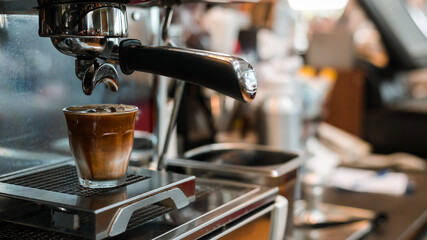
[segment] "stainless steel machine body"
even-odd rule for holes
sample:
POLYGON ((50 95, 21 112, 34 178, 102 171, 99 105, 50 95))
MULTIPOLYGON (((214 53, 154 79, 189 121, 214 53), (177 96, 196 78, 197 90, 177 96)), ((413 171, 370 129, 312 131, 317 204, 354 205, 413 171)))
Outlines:
POLYGON ((268 146, 242 143, 217 143, 199 147, 191 150, 184 154, 184 159, 173 159, 168 162, 168 167, 179 167, 185 169, 186 174, 191 174, 197 176, 209 176, 218 178, 233 179, 249 183, 270 186, 287 187, 287 185, 294 184, 297 170, 302 161, 298 154, 279 150, 268 146))
MULTIPOLYGON (((277 195, 277 189, 226 181, 207 179, 196 179, 196 200, 186 207, 174 210, 155 205, 142 210, 130 219, 127 232, 108 239, 139 239, 143 240, 154 239, 218 239, 255 220, 265 217, 271 218, 269 239, 282 239, 286 222, 287 200, 277 195), (154 218, 142 225, 138 225, 138 221, 148 216, 142 214, 152 212, 154 218), (154 213, 163 211, 163 215, 157 215, 154 213)), ((56 239, 72 240, 81 239, 72 235, 17 225, 6 222, 0 222, 0 238, 7 237, 11 239, 35 239, 39 240, 56 239)))
MULTIPOLYGON (((81 187, 78 183, 76 170, 74 165, 69 163, 51 165, 9 176, 0 179, 0 195, 5 197, 22 200, 1 212, 1 218, 6 221, 42 228, 91 239, 100 239, 118 235, 129 229, 129 223, 132 219, 140 219, 140 224, 167 212, 173 209, 178 209, 188 205, 190 201, 194 201, 195 195, 195 177, 138 168, 129 169, 126 183, 116 188, 104 189, 90 189, 81 187)), ((133 220, 133 226, 139 226, 133 220)))
MULTIPOLYGON (((99 65, 115 63, 114 56, 110 62, 102 56, 105 49, 114 49, 107 45, 117 43, 118 37, 112 37, 101 52, 93 43, 103 42, 102 38, 89 41, 72 39, 68 41, 62 36, 52 40, 38 36, 39 20, 36 0, 18 1, 0 1, 0 122, 0 219, 0 238, 21 239, 77 239, 81 237, 96 239, 107 237, 122 239, 183 239, 204 237, 210 239, 215 239, 263 215, 280 216, 276 212, 284 213, 287 205, 276 206, 277 189, 265 187, 212 180, 196 180, 192 177, 137 168, 130 168, 128 181, 125 185, 107 192, 88 192, 76 185, 70 153, 59 146, 67 134, 66 125, 61 109, 66 106, 99 103, 127 103, 137 105, 153 95, 152 75, 140 71, 128 76, 116 71, 121 80, 119 93, 112 93, 107 89, 99 88, 87 97, 81 93, 82 82, 76 81, 76 75, 96 74, 96 69, 71 71, 76 59, 58 52, 54 46, 64 51, 67 44, 83 46, 84 54, 79 54, 81 63, 95 63, 83 58, 88 53, 98 54, 99 65)), ((159 27, 159 10, 155 8, 145 9, 127 7, 128 37, 139 39, 145 45, 155 45, 159 27)), ((92 13, 104 18, 121 14, 119 6, 117 9, 104 10, 92 13)), ((274 240, 283 233, 283 228, 275 226, 274 240)), ((108 33, 115 34, 107 25, 103 25, 108 33)), ((231 59, 227 56, 214 55, 224 59, 231 59)), ((75 53, 79 49, 71 48, 70 52, 75 53)), ((142 116, 148 113, 142 108, 142 116)))
MULTIPOLYGON (((58 52, 53 46, 49 38, 38 37, 38 12, 30 9, 29 14, 0 14, 0 66, 2 77, 0 81, 1 94, 0 113, 0 174, 3 180, 0 189, 0 210, 2 219, 18 223, 97 239, 118 234, 126 230, 127 221, 123 221, 123 216, 130 217, 134 208, 145 209, 144 205, 153 206, 152 202, 168 202, 177 197, 181 199, 163 210, 182 207, 194 200, 194 177, 170 177, 171 174, 150 171, 135 175, 137 181, 107 193, 97 193, 93 195, 82 194, 72 175, 67 173, 70 169, 58 171, 56 177, 61 177, 61 182, 49 175, 45 178, 38 177, 38 173, 51 169, 57 164, 71 160, 70 153, 57 144, 67 137, 65 120, 61 110, 64 106, 97 103, 126 103, 137 104, 151 97, 152 79, 151 75, 142 73, 135 74, 129 77, 122 75, 121 96, 115 95, 104 89, 100 88, 90 96, 82 96, 79 84, 72 70, 75 60, 58 52), (193 193, 186 192, 192 190, 186 185, 182 185, 182 181, 192 184, 193 193), (60 188, 65 187, 68 191, 56 190, 52 186, 60 188), (21 179, 24 174, 26 185, 22 185, 21 179), (46 184, 51 187, 39 189, 46 184), (80 222, 89 220, 89 224, 80 222), (69 187, 66 183, 74 183, 69 187)), ((141 19, 150 19, 153 15, 158 16, 150 10, 130 9, 129 14, 139 13, 139 18, 130 17, 129 26, 139 25, 128 35, 136 37, 151 45, 157 30, 155 23, 140 21, 141 19)), ((141 108, 144 115, 148 113, 145 108, 141 108)))

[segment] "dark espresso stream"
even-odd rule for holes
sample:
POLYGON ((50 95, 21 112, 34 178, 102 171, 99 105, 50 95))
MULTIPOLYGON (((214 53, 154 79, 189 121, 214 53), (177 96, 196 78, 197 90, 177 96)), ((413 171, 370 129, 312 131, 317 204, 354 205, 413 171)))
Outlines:
POLYGON ((86 187, 112 187, 120 184, 125 180, 128 165, 133 146, 135 119, 137 114, 138 108, 134 106, 115 104, 109 104, 105 105, 97 105, 75 106, 68 107, 63 110, 67 121, 70 148, 75 159, 81 184, 86 187))

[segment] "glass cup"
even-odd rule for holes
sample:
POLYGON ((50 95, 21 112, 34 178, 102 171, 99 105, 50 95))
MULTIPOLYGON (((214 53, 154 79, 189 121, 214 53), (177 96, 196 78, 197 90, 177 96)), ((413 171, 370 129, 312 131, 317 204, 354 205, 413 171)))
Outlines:
POLYGON ((107 188, 119 186, 126 181, 128 165, 133 146, 134 136, 134 127, 138 109, 136 106, 117 104, 101 104, 97 105, 73 106, 63 108, 67 124, 70 149, 75 160, 80 186, 91 188, 107 188))

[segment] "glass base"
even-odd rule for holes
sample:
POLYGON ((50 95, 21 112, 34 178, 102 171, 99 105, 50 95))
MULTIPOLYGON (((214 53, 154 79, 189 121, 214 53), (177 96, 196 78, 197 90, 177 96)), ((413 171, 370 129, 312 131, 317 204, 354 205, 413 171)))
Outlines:
POLYGON ((118 179, 108 180, 91 180, 83 179, 79 177, 79 182, 81 186, 88 188, 96 189, 99 188, 111 188, 119 186, 125 183, 126 177, 126 176, 123 177, 118 179))

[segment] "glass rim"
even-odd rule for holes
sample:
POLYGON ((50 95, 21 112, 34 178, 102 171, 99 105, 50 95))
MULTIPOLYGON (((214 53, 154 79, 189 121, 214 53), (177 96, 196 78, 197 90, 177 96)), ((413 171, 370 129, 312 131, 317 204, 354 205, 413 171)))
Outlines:
POLYGON ((136 112, 140 109, 137 106, 124 104, 90 104, 86 105, 73 105, 66 107, 62 108, 64 113, 77 114, 88 115, 101 114, 106 115, 123 114, 136 112), (101 106, 124 106, 126 110, 114 112, 85 112, 87 109, 99 107, 101 106), (80 110, 71 110, 71 108, 74 108, 79 109, 80 107, 80 110))

